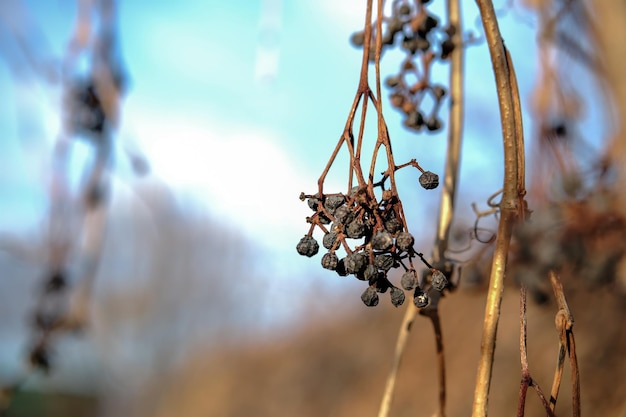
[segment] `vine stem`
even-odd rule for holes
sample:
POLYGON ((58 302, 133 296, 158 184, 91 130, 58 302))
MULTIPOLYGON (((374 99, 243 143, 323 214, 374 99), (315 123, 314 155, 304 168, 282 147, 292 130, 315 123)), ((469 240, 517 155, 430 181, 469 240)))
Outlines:
MULTIPOLYGON (((447 0, 449 24, 457 29, 452 36, 452 40, 456 46, 450 56, 450 105, 448 139, 448 143, 444 176, 444 187, 442 192, 437 230, 436 241, 433 251, 433 263, 437 264, 444 259, 444 254, 448 247, 450 226, 452 221, 457 187, 461 145, 464 110, 463 101, 463 49, 461 45, 461 36, 462 30, 460 16, 460 0, 447 0)), ((398 333, 391 370, 388 375, 378 417, 388 417, 394 393, 398 370, 405 350, 412 324, 419 310, 411 302, 407 307, 398 333)), ((446 395, 444 347, 438 309, 431 309, 425 315, 431 319, 436 338, 439 373, 439 417, 445 417, 445 401, 446 395)))
POLYGON ((502 197, 499 208, 501 213, 492 264, 481 341, 481 349, 476 380, 472 413, 472 417, 486 417, 488 410, 488 400, 496 343, 497 329, 499 320, 507 259, 513 226, 520 215, 520 195, 523 201, 523 190, 519 189, 520 183, 520 174, 524 172, 519 165, 524 160, 520 160, 519 153, 524 151, 520 136, 521 120, 516 120, 519 116, 517 102, 519 94, 513 82, 512 64, 507 56, 507 52, 500 32, 495 11, 491 0, 476 0, 485 32, 494 72, 498 97, 502 129, 504 150, 504 180, 502 197))

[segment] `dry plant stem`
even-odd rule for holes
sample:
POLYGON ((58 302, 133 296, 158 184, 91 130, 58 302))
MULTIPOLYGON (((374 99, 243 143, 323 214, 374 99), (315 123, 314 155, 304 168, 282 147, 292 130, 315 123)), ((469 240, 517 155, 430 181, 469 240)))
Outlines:
POLYGON ((550 405, 551 411, 555 408, 563 370, 565 355, 565 351, 567 350, 570 360, 572 388, 572 405, 574 417, 579 417, 581 413, 580 406, 580 379, 573 330, 574 319, 568 306, 560 279, 554 271, 550 271, 550 279, 557 303, 559 309, 556 316, 555 321, 559 335, 560 343, 557 364, 551 392, 550 405))
POLYGON ((481 344, 481 354, 479 360, 472 413, 472 417, 487 417, 488 399, 496 341, 497 330, 501 306, 504 278, 513 225, 518 217, 519 212, 518 173, 518 153, 525 151, 518 148, 517 128, 514 99, 519 94, 513 87, 505 47, 500 32, 493 4, 490 0, 476 0, 479 8, 495 75, 501 119, 504 148, 504 176, 503 193, 500 205, 500 218, 492 263, 481 344))
MULTIPOLYGON (((444 176, 444 185, 441 200, 436 241, 433 252, 433 263, 438 263, 443 259, 448 246, 450 227, 453 215, 458 178, 464 109, 463 102, 463 49, 461 45, 461 28, 459 0, 448 0, 447 4, 449 21, 450 25, 456 27, 456 31, 452 39, 456 46, 450 57, 450 112, 449 121, 448 144, 444 176)), ((385 389, 379 412, 377 417, 388 417, 398 371, 408 338, 412 324, 417 314, 418 310, 413 303, 409 303, 407 307, 399 330, 391 369, 387 378, 385 389)), ((436 339, 439 370, 439 417, 445 417, 445 402, 446 392, 444 347, 438 309, 430 309, 426 313, 432 321, 436 339)))
POLYGON ((361 69, 357 91, 352 105, 342 134, 328 162, 318 180, 318 191, 321 196, 323 193, 323 185, 326 177, 338 154, 345 141, 349 151, 350 159, 348 192, 352 187, 353 174, 356 170, 359 184, 365 183, 360 165, 357 158, 360 158, 360 151, 363 137, 366 109, 367 101, 371 94, 368 82, 368 70, 369 54, 371 39, 372 24, 371 24, 373 0, 368 0, 366 11, 363 53, 361 69), (357 141, 357 153, 354 149, 353 125, 356 114, 361 98, 365 95, 357 141))
POLYGON ((520 289, 520 353, 522 373, 519 398, 517 417, 524 417, 525 405, 527 391, 529 386, 532 386, 535 390, 548 416, 549 417, 554 417, 554 414, 540 387, 532 377, 530 373, 527 354, 527 317, 526 313, 527 299, 527 289, 522 285, 520 289))
POLYGON ((439 408, 437 416, 440 417, 445 417, 446 393, 446 378, 443 336, 441 325, 441 321, 438 312, 438 308, 426 308, 421 311, 422 314, 426 316, 431 320, 435 337, 438 369, 439 391, 438 396, 439 400, 438 404, 439 408))
POLYGON ((524 417, 526 396, 530 380, 530 375, 528 366, 527 351, 527 326, 526 303, 526 298, 527 292, 525 287, 523 284, 520 289, 520 356, 522 371, 522 377, 521 381, 517 417, 524 417))

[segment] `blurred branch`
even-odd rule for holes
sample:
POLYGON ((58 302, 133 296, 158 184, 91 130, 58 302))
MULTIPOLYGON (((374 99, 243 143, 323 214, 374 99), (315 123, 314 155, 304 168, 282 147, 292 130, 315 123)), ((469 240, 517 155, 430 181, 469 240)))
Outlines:
MULTIPOLYGON (((462 31, 459 0, 447 0, 449 26, 454 28, 454 34, 450 37, 455 47, 450 55, 450 104, 448 142, 444 178, 444 186, 441 197, 437 230, 432 260, 434 265, 438 268, 445 263, 445 254, 448 248, 451 222, 453 218, 458 179, 464 110, 463 103, 463 62, 462 31)), ((401 360, 405 350, 411 326, 419 310, 412 302, 407 307, 399 330, 391 369, 388 375, 378 417, 384 417, 388 416, 395 388, 395 384, 401 360)), ((424 310, 424 314, 431 319, 435 336, 438 360, 439 379, 439 417, 445 417, 446 388, 444 347, 438 308, 439 297, 431 297, 431 304, 424 310)))

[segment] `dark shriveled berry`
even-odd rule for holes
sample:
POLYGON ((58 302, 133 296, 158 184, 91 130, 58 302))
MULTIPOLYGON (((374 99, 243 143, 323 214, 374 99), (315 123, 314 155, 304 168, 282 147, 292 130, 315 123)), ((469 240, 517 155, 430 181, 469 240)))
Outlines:
POLYGON ((327 217, 324 213, 318 213, 318 215, 317 215, 319 223, 326 225, 331 223, 331 219, 327 217))
POLYGON ((384 226, 387 231, 393 235, 402 230, 403 227, 401 221, 395 218, 390 218, 392 219, 387 220, 384 222, 384 226))
POLYGON ((400 77, 398 76, 389 76, 385 81, 385 85, 390 88, 393 88, 397 86, 400 82, 400 77))
POLYGON ((339 260, 337 265, 335 269, 335 272, 340 276, 347 276, 348 274, 345 267, 345 258, 343 258, 339 260))
POLYGON ((403 16, 409 15, 411 13, 411 9, 409 5, 407 4, 402 4, 398 9, 398 13, 403 16))
POLYGON ((376 281, 378 274, 378 269, 375 265, 370 264, 366 266, 363 276, 365 280, 367 280, 371 284, 376 281))
POLYGON ((380 269, 384 271, 387 271, 394 267, 394 261, 393 257, 386 255, 376 255, 374 259, 374 265, 380 269))
POLYGON ((446 92, 445 88, 443 86, 437 85, 435 86, 433 86, 431 91, 435 97, 435 99, 439 100, 443 98, 445 96, 446 92))
POLYGON ((383 293, 387 292, 388 289, 393 287, 393 286, 387 278, 385 274, 383 272, 379 272, 378 276, 375 283, 376 287, 376 291, 379 293, 383 293))
POLYGON ((323 268, 326 269, 331 270, 335 270, 337 267, 339 259, 338 258, 336 254, 332 253, 326 253, 322 258, 321 263, 323 268))
POLYGON ((429 298, 427 294, 421 288, 417 287, 414 294, 414 302, 415 306, 419 308, 423 308, 427 306, 429 303, 429 298))
POLYGON ((396 307, 397 307, 403 304, 405 300, 405 295, 403 291, 399 288, 396 287, 392 287, 390 291, 390 295, 392 304, 396 307))
POLYGON ((367 263, 367 259, 365 255, 361 253, 351 253, 344 258, 344 262, 346 270, 349 274, 356 274, 361 271, 365 268, 367 263))
POLYGON ((364 43, 365 37, 365 35, 363 31, 359 31, 352 34, 350 38, 350 42, 355 46, 358 47, 362 47, 364 43))
POLYGON ((29 360, 32 365, 37 368, 40 369, 46 373, 50 372, 51 365, 50 354, 44 345, 38 345, 32 349, 29 355, 29 360))
POLYGON ((448 282, 446 277, 445 276, 442 272, 438 270, 434 270, 433 274, 432 275, 431 284, 433 288, 439 291, 442 291, 446 286, 448 282))
POLYGON ((337 234, 333 232, 329 232, 324 235, 323 240, 323 246, 327 249, 331 249, 335 243, 337 238, 337 234))
POLYGON ((434 116, 429 118, 426 122, 426 126, 429 131, 436 131, 442 128, 442 124, 441 120, 440 120, 434 116))
POLYGON ((307 203, 310 209, 316 212, 317 213, 319 200, 316 198, 309 198, 307 201, 307 203))
POLYGON ((422 187, 428 190, 436 188, 439 184, 439 179, 438 175, 430 171, 424 171, 419 178, 419 182, 422 187))
POLYGON ((332 195, 326 197, 324 204, 325 207, 328 211, 333 212, 344 203, 345 199, 343 195, 332 195))
POLYGON ((353 220, 355 215, 347 206, 343 205, 342 205, 335 210, 334 215, 335 219, 339 222, 345 224, 349 223, 353 220))
POLYGON ((297 246, 297 250, 299 254, 304 256, 311 257, 318 253, 319 247, 318 243, 313 237, 309 236, 304 236, 300 241, 297 246))
POLYGON ((361 298, 361 299, 365 305, 369 307, 373 307, 377 305, 379 301, 379 298, 377 294, 376 289, 370 286, 362 293, 361 298))
POLYGON ((372 248, 376 250, 386 251, 392 247, 393 243, 393 239, 390 233, 384 230, 375 233, 371 240, 372 248))
POLYGON ((417 279, 414 271, 407 271, 402 275, 401 280, 401 287, 408 291, 412 290, 417 287, 417 279))
POLYGON ((405 252, 410 250, 410 249, 414 244, 414 237, 408 232, 402 232, 400 233, 399 233, 396 239, 396 246, 400 251, 405 252))
POLYGON ((359 219, 355 219, 347 225, 346 230, 346 234, 349 238, 353 238, 357 239, 363 237, 365 232, 365 227, 364 223, 360 220, 359 219))

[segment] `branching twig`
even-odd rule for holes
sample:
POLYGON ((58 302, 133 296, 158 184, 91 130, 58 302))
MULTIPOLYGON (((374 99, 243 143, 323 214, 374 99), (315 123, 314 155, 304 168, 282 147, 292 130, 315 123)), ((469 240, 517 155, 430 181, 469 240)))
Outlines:
POLYGON ((527 391, 529 386, 534 388, 548 416, 549 417, 554 417, 553 409, 549 405, 543 392, 538 384, 532 377, 530 373, 527 354, 527 321, 526 308, 527 304, 526 300, 527 291, 523 284, 520 289, 520 355, 522 372, 517 417, 524 417, 525 405, 527 391))

